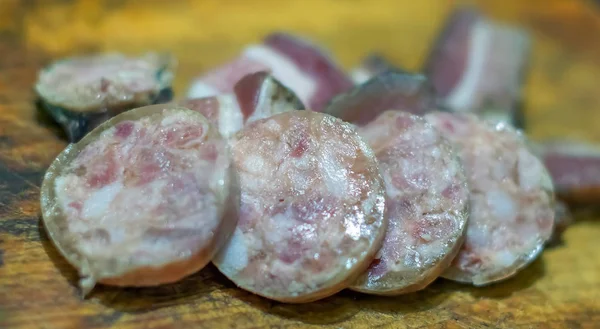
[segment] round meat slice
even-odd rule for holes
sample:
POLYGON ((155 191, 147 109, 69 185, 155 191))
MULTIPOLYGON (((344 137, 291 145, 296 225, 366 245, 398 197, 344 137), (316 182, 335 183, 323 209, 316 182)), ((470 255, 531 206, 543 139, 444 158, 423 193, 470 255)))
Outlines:
POLYGON ((81 276, 80 285, 85 295, 97 282, 120 286, 149 286, 176 281, 204 267, 234 231, 239 207, 239 190, 233 172, 227 143, 200 113, 170 105, 153 105, 128 111, 113 118, 92 131, 79 142, 66 148, 51 165, 45 176, 41 193, 41 205, 44 223, 51 239, 66 259, 77 268, 81 276))
POLYGON ((268 298, 284 302, 308 302, 329 296, 349 286, 367 267, 381 246, 387 224, 385 216, 385 190, 373 152, 351 125, 331 116, 311 111, 296 111, 278 114, 252 123, 236 134, 231 142, 233 162, 240 179, 241 205, 238 225, 230 241, 213 260, 219 270, 243 289, 268 298))
POLYGON ((35 89, 40 99, 40 104, 62 127, 70 142, 76 142, 101 123, 127 110, 143 106, 168 102, 173 97, 172 84, 176 63, 174 58, 168 55, 151 53, 138 57, 131 57, 116 53, 67 58, 54 62, 39 73, 35 89))
POLYGON ((435 280, 449 265, 458 252, 462 244, 467 223, 469 194, 463 169, 449 142, 434 128, 422 118, 405 112, 397 111, 386 111, 359 131, 375 152, 385 184, 387 197, 386 201, 389 223, 383 245, 369 269, 361 276, 351 289, 366 293, 382 295, 395 295, 420 290, 435 280))
POLYGON ((471 195, 470 206, 470 216, 465 243, 452 265, 442 276, 449 279, 481 286, 513 276, 536 258, 553 232, 554 214, 554 195, 552 183, 548 173, 541 161, 527 148, 525 138, 517 131, 502 123, 491 125, 469 114, 456 114, 436 112, 427 115, 426 119, 442 132, 457 148, 466 172, 471 195))

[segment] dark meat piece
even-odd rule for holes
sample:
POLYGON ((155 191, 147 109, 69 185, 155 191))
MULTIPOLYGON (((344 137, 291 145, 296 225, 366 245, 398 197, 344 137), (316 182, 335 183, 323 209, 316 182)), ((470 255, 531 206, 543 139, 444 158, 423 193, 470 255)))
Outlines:
POLYGON ((432 87, 426 77, 422 75, 392 71, 387 71, 354 88, 350 91, 336 96, 326 108, 325 112, 348 122, 359 125, 367 124, 376 118, 382 113, 389 110, 396 110, 408 112, 412 114, 420 115, 437 109, 437 101, 432 87))

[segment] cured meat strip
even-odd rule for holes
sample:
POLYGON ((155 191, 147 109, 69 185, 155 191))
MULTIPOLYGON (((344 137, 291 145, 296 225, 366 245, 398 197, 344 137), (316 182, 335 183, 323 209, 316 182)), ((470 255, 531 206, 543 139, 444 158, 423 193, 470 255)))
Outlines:
POLYGON ((491 120, 505 122, 518 126, 522 126, 523 117, 520 111, 521 87, 530 51, 530 39, 528 34, 519 28, 492 21, 473 8, 463 7, 456 10, 449 18, 433 48, 425 65, 423 71, 431 80, 436 91, 443 100, 445 105, 452 110, 462 112, 471 112, 491 120))
POLYGON ((435 280, 450 264, 462 246, 468 219, 469 192, 464 171, 449 142, 422 118, 400 111, 383 112, 376 120, 358 130, 375 152, 386 187, 386 204, 388 211, 389 224, 383 246, 377 254, 368 271, 361 276, 351 289, 367 293, 383 295, 394 295, 416 291, 422 289, 435 280))
POLYGON ((228 138, 239 130, 247 123, 271 116, 278 113, 295 110, 303 110, 304 106, 295 94, 266 72, 262 71, 244 76, 234 87, 233 94, 226 94, 210 97, 191 99, 180 102, 180 105, 201 113, 209 119, 219 130, 223 137, 228 138))
POLYGON ((55 62, 39 73, 35 89, 41 100, 42 105, 61 126, 65 132, 70 142, 76 142, 99 124, 124 111, 141 106, 152 104, 169 102, 173 94, 171 86, 173 75, 172 70, 175 64, 171 57, 152 53, 138 58, 130 57, 114 53, 94 56, 68 58, 55 62))
POLYGON ((382 113, 389 110, 400 110, 414 114, 421 115, 437 108, 437 99, 427 78, 423 75, 392 71, 387 71, 356 87, 350 91, 336 96, 326 108, 325 112, 348 122, 359 125, 367 124, 376 118, 382 113))
POLYGON ((571 140, 558 141, 554 140, 534 145, 537 151, 549 171, 554 183, 558 196, 567 201, 574 203, 594 203, 600 201, 600 147, 579 141, 571 140))
POLYGON ((44 223, 50 237, 63 256, 79 271, 81 288, 86 295, 97 282, 120 286, 149 286, 176 281, 198 270, 207 264, 220 246, 229 238, 236 225, 239 194, 239 189, 233 175, 227 144, 203 116, 190 110, 169 105, 152 105, 123 113, 102 124, 76 144, 72 144, 60 154, 47 171, 41 190, 41 204, 44 223))
POLYGON ((284 302, 308 302, 329 296, 349 286, 367 267, 381 246, 387 224, 385 216, 385 191, 374 154, 352 126, 328 115, 310 111, 293 111, 279 114, 250 124, 234 136, 231 143, 234 165, 240 177, 241 195, 241 207, 238 225, 231 239, 213 261, 221 272, 241 288, 268 298, 284 302))
POLYGON ((569 226, 573 223, 574 219, 571 212, 566 204, 560 201, 556 201, 554 209, 555 213, 554 230, 552 235, 549 241, 548 240, 548 245, 555 245, 561 242, 563 234, 569 226))
POLYGON ((241 78, 249 74, 261 71, 268 71, 277 79, 296 93, 303 103, 312 110, 321 111, 329 100, 337 94, 352 88, 353 82, 335 62, 332 57, 323 50, 304 39, 284 33, 274 33, 269 35, 264 39, 262 44, 248 46, 238 58, 201 76, 193 81, 188 92, 188 98, 198 98, 218 95, 232 92, 235 85, 241 78))
POLYGON ((472 283, 477 286, 485 285, 512 276, 536 258, 553 232, 554 214, 554 194, 551 180, 543 164, 527 147, 522 135, 505 124, 494 125, 481 121, 471 114, 457 114, 434 112, 424 117, 456 146, 466 171, 470 192, 470 216, 465 243, 452 265, 442 276, 456 281, 472 283))
POLYGON ((357 84, 361 84, 386 71, 407 72, 397 67, 392 64, 385 58, 381 54, 373 53, 366 57, 359 66, 354 68, 351 72, 351 76, 353 81, 357 84))

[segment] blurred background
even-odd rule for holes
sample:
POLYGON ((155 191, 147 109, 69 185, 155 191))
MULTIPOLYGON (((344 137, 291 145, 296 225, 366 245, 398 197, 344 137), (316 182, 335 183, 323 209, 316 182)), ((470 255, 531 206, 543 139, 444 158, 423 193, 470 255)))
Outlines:
POLYGON ((405 1, 393 0, 306 0, 302 1, 174 0, 0 0, 0 45, 4 57, 13 47, 25 47, 30 55, 47 62, 53 58, 74 54, 113 50, 136 54, 148 50, 169 50, 178 58, 179 64, 175 85, 176 94, 182 95, 192 77, 208 69, 235 57, 244 46, 275 30, 285 30, 305 35, 330 50, 346 69, 358 63, 363 56, 372 51, 379 51, 395 63, 412 70, 419 68, 449 12, 456 4, 475 4, 491 18, 525 27, 534 37, 533 56, 525 87, 525 107, 529 133, 536 139, 567 135, 600 143, 600 129, 595 129, 600 121, 600 4, 593 0, 508 0, 466 1, 434 0, 405 1))

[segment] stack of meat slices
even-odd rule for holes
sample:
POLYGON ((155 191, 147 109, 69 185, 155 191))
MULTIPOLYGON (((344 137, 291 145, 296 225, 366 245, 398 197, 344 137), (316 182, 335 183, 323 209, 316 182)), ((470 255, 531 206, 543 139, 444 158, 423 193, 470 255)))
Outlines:
MULTIPOLYGON (((106 121, 63 151, 49 168, 42 187, 42 211, 46 229, 62 255, 80 271, 82 291, 89 293, 96 283, 123 286, 152 286, 177 281, 212 263, 241 289, 281 302, 300 303, 324 298, 344 289, 379 295, 395 295, 421 290, 439 277, 482 286, 514 276, 539 255, 554 232, 556 210, 555 203, 552 179, 539 155, 547 150, 531 146, 521 131, 500 120, 489 120, 477 108, 459 112, 430 77, 393 68, 381 58, 372 57, 355 78, 360 80, 357 87, 324 51, 302 39, 279 33, 267 37, 262 45, 249 47, 240 58, 195 79, 187 99, 129 110, 106 121)), ((472 25, 484 30, 497 28, 490 24, 474 23, 471 11, 459 32, 472 25)), ((480 91, 495 96, 495 88, 480 91)), ((505 35, 480 31, 484 36, 505 35)))

